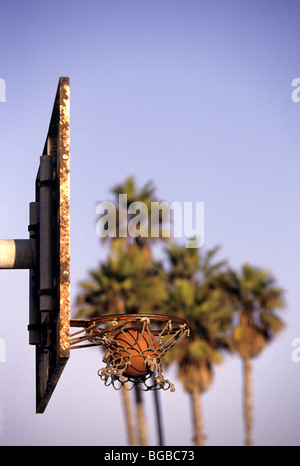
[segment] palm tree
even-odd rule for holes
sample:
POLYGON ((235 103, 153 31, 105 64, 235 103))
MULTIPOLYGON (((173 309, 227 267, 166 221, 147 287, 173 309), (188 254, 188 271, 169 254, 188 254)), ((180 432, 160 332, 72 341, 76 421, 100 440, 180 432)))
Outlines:
POLYGON ((151 237, 151 223, 154 219, 151 216, 151 202, 157 202, 155 195, 155 187, 151 181, 147 182, 144 186, 139 189, 136 184, 134 177, 131 176, 126 179, 124 183, 115 186, 112 190, 114 197, 113 201, 116 211, 116 229, 112 232, 109 231, 109 225, 107 225, 107 236, 102 239, 105 241, 110 241, 112 251, 117 244, 117 248, 122 247, 126 249, 137 247, 143 252, 145 259, 152 259, 152 253, 151 248, 154 242, 158 240, 162 240, 162 220, 160 215, 158 228, 160 232, 159 238, 155 238, 151 237), (130 221, 134 218, 140 216, 136 213, 130 213, 127 215, 128 208, 136 202, 140 202, 144 205, 147 212, 147 219, 144 219, 144 222, 138 222, 140 234, 134 238, 130 233, 129 228, 130 221), (127 225, 120 225, 120 207, 123 212, 121 222, 127 223, 127 225), (125 236, 120 230, 126 228, 125 236), (121 200, 121 206, 120 203, 120 196, 125 195, 121 200), (123 217, 126 211, 125 217, 123 217))
MULTIPOLYGON (((143 256, 138 249, 134 248, 129 250, 120 249, 118 254, 107 258, 106 262, 101 262, 99 269, 89 272, 89 279, 80 284, 81 290, 77 299, 78 310, 75 317, 91 318, 103 315, 116 314, 153 313, 167 297, 165 286, 160 272, 161 266, 158 262, 144 260, 143 256)), ((129 391, 121 390, 123 395, 124 407, 126 415, 129 440, 130 445, 137 445, 138 440, 134 430, 134 424, 129 391)), ((137 413, 140 441, 142 445, 147 444, 146 428, 139 390, 137 388, 136 393, 137 413)))
POLYGON ((117 314, 148 313, 159 309, 161 300, 166 299, 166 292, 162 276, 162 267, 159 261, 144 261, 143 257, 137 249, 131 249, 127 251, 121 249, 117 256, 109 256, 106 261, 101 263, 98 269, 89 272, 89 279, 80 283, 81 291, 77 300, 78 305, 77 316, 93 318, 100 315, 117 314))
POLYGON ((214 375, 213 370, 214 364, 219 363, 222 358, 221 350, 228 346, 228 330, 231 320, 231 309, 227 298, 222 291, 215 286, 214 277, 226 263, 223 261, 212 264, 212 260, 218 249, 216 248, 200 256, 197 249, 187 248, 172 245, 168 251, 170 265, 169 278, 169 312, 187 319, 190 325, 191 337, 185 340, 167 355, 166 363, 178 362, 178 376, 182 383, 184 388, 191 396, 193 425, 195 436, 194 440, 196 445, 203 446, 205 442, 201 404, 201 395, 208 390, 212 383, 214 375))
MULTIPOLYGON (((80 310, 80 316, 94 317, 105 313, 141 313, 154 312, 160 309, 161 302, 167 297, 163 282, 163 270, 161 264, 154 261, 151 247, 154 241, 161 238, 152 239, 150 234, 151 202, 158 201, 155 197, 155 188, 151 180, 142 187, 138 188, 133 177, 128 177, 125 182, 116 186, 112 190, 116 212, 116 228, 115 235, 108 234, 102 241, 109 241, 110 250, 109 259, 98 270, 91 272, 92 284, 90 280, 81 284, 82 290, 80 301, 85 304, 80 310), (132 203, 139 201, 146 206, 148 214, 148 231, 143 230, 144 225, 140 225, 141 235, 132 238, 128 230, 128 225, 134 216, 133 214, 126 215, 126 229, 128 233, 124 236, 120 236, 119 212, 119 195, 125 195, 126 205, 121 206, 122 210, 127 210, 132 203)), ((136 387, 136 402, 139 433, 142 445, 147 445, 147 440, 145 417, 143 411, 143 400, 141 391, 136 387)), ((126 399, 126 407, 130 404, 129 398, 130 394, 127 392, 122 394, 126 399)), ((158 412, 158 395, 155 391, 155 400, 158 412)), ((159 219, 159 229, 163 228, 159 219)), ((128 426, 133 425, 129 420, 128 426)), ((126 412, 130 412, 129 407, 126 412)))
POLYGON ((230 269, 226 274, 222 276, 219 283, 228 294, 233 308, 232 338, 232 347, 241 357, 243 364, 244 386, 244 408, 245 428, 246 434, 244 443, 248 446, 252 446, 252 428, 253 424, 252 393, 251 381, 252 377, 252 359, 260 355, 263 350, 273 339, 278 332, 283 328, 284 324, 275 311, 283 307, 283 290, 275 286, 275 280, 268 271, 245 264, 242 268, 240 274, 230 269))
MULTIPOLYGON (((112 254, 120 249, 129 250, 136 247, 140 252, 144 261, 153 261, 152 247, 154 243, 163 242, 166 240, 163 235, 164 225, 161 211, 158 218, 151 217, 151 207, 153 202, 158 202, 155 193, 156 189, 152 181, 149 181, 139 189, 133 176, 126 177, 125 182, 115 186, 112 190, 116 212, 116 232, 115 236, 107 235, 103 241, 109 240, 112 254), (129 227, 131 220, 136 216, 132 214, 126 215, 126 233, 125 237, 120 236, 120 232, 121 226, 119 222, 120 218, 120 213, 119 208, 121 207, 123 212, 129 210, 130 206, 137 202, 141 202, 147 212, 147 218, 143 218, 144 222, 139 222, 140 234, 134 237, 130 235, 129 227), (159 233, 158 237, 151 237, 151 227, 156 227, 159 233), (120 206, 120 196, 126 195, 125 199, 121 201, 126 203, 120 206), (158 223, 153 225, 154 221, 158 223)), ((140 430, 140 437, 144 439, 144 444, 146 444, 146 438, 145 429, 146 431, 145 417, 143 413, 143 395, 139 390, 137 386, 135 389, 136 401, 140 430)), ((159 444, 162 445, 162 434, 161 417, 158 392, 154 389, 154 395, 159 436, 159 444)), ((144 312, 138 308, 136 312, 144 312)), ((159 267, 160 272, 163 270, 159 267)))

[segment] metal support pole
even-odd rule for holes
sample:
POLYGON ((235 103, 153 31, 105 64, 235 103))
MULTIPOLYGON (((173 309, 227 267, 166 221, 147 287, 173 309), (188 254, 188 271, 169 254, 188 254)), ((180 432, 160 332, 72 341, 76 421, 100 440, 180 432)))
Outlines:
MULTIPOLYGON (((29 286, 29 323, 28 327, 29 335, 29 344, 33 345, 37 345, 41 343, 41 316, 39 310, 39 298, 38 294, 39 286, 39 261, 35 260, 34 268, 30 269, 29 286)), ((28 228, 33 247, 34 257, 38 257, 39 239, 39 202, 31 202, 29 215, 30 219, 30 224, 28 228)))
POLYGON ((34 257, 33 244, 31 239, 27 239, 25 240, 0 240, 0 269, 29 269, 33 268, 34 264, 34 257))
POLYGON ((40 311, 53 311, 53 246, 52 239, 53 217, 53 185, 53 157, 49 155, 42 155, 40 158, 39 202, 40 206, 40 235, 39 239, 40 243, 39 247, 40 255, 39 253, 40 261, 39 265, 40 269, 40 281, 39 285, 40 301, 40 311))

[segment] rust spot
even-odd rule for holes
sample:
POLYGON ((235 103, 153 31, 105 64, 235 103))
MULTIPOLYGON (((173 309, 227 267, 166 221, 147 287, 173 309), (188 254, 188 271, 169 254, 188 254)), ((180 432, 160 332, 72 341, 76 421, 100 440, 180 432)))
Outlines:
POLYGON ((61 356, 65 356, 69 349, 70 304, 70 131, 69 126, 70 110, 69 99, 70 95, 69 80, 61 77, 60 86, 59 117, 59 137, 58 160, 58 169, 57 174, 59 178, 59 208, 60 212, 59 219, 60 279, 60 336, 61 356))

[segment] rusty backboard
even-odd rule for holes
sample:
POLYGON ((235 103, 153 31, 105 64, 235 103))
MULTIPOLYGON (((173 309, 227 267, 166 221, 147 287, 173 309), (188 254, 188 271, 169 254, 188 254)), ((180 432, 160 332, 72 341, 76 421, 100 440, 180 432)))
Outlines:
POLYGON ((35 341, 36 349, 36 413, 43 413, 55 388, 69 356, 70 298, 70 170, 69 103, 69 78, 61 77, 59 81, 48 131, 36 180, 36 200, 35 204, 38 208, 38 228, 39 232, 37 245, 38 253, 37 270, 35 276, 38 289, 36 293, 40 334, 38 345, 35 341), (45 177, 44 163, 49 171, 50 166, 51 173, 45 177))

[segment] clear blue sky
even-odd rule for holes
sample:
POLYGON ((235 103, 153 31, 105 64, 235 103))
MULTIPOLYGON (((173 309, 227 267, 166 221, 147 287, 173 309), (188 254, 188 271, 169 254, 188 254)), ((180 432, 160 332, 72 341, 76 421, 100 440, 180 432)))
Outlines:
MULTIPOLYGON (((6 81, 6 102, 0 102, 1 202, 0 239, 28 238, 28 205, 34 198, 34 182, 47 131, 59 76, 69 76, 71 84, 71 290, 73 301, 78 290, 78 284, 105 254, 96 235, 96 204, 102 200, 109 200, 111 187, 123 181, 127 175, 135 175, 138 185, 153 179, 159 198, 169 201, 205 202, 205 248, 221 245, 220 258, 226 258, 237 269, 245 262, 269 269, 286 292, 287 308, 282 314, 287 328, 254 363, 254 441, 256 445, 296 445, 300 443, 299 424, 300 363, 292 362, 292 339, 300 337, 299 245, 300 231, 300 104, 292 101, 292 80, 300 76, 300 5, 298 1, 192 0, 76 0, 72 1, 2 0, 0 11, 0 77, 6 81)), ((120 393, 103 386, 96 373, 102 363, 98 350, 84 350, 73 353, 44 415, 35 415, 34 348, 28 345, 28 271, 1 271, 0 337, 6 343, 6 362, 0 362, 0 445, 90 445, 127 445, 120 393)), ((208 445, 243 445, 241 364, 238 358, 227 358, 216 372, 213 387, 203 397, 204 422, 208 445)), ((166 444, 192 446, 190 403, 173 369, 167 373, 175 384, 177 391, 161 393, 166 444)), ((156 444, 153 397, 147 393, 146 401, 150 443, 156 444)))

